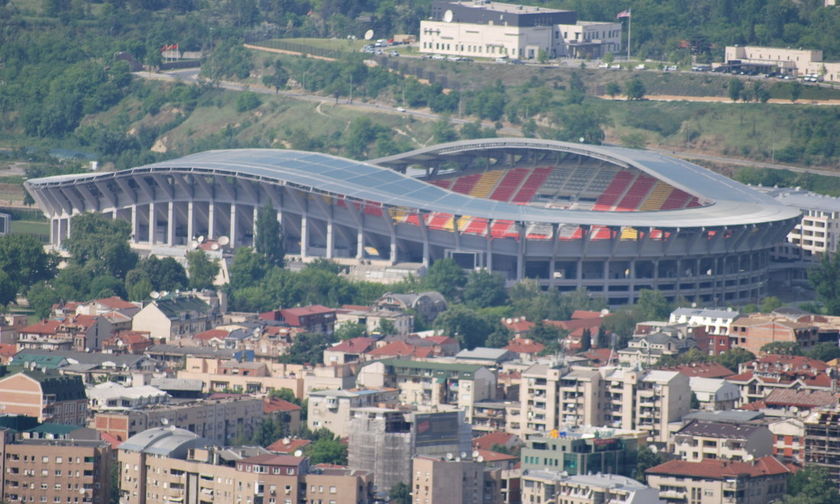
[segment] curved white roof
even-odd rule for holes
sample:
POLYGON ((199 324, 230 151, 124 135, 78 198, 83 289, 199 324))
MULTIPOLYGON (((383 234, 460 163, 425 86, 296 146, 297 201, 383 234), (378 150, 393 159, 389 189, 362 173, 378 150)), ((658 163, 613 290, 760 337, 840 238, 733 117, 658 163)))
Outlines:
POLYGON ((117 172, 56 176, 26 181, 27 187, 37 191, 39 187, 74 185, 94 181, 155 173, 180 172, 238 177, 285 184, 311 191, 409 209, 505 220, 564 224, 669 227, 733 226, 786 220, 798 216, 798 210, 781 205, 772 198, 741 184, 691 163, 651 152, 617 147, 594 146, 544 140, 511 138, 462 141, 439 145, 369 162, 361 162, 324 154, 291 150, 255 149, 213 150, 117 172), (410 164, 413 159, 445 158, 447 154, 494 149, 557 150, 598 158, 623 167, 634 167, 710 203, 702 207, 662 211, 612 212, 542 208, 478 198, 450 191, 386 167, 410 164))
POLYGON ((141 452, 148 454, 176 457, 182 456, 191 448, 211 446, 211 442, 186 429, 170 426, 147 429, 132 436, 120 445, 119 449, 123 450, 141 452))

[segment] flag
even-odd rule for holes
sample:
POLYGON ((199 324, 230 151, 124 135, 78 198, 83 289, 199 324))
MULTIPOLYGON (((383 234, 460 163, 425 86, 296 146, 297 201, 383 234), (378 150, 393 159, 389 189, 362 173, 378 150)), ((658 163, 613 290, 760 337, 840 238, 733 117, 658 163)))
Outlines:
POLYGON ((616 19, 626 18, 630 18, 631 16, 631 11, 632 10, 629 9, 622 11, 616 15, 616 19))

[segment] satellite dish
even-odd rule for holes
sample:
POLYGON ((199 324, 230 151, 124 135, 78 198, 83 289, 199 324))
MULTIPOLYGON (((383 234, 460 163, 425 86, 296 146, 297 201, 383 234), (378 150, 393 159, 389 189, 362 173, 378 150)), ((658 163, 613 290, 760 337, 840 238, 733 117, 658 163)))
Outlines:
POLYGON ((467 453, 462 451, 460 454, 460 458, 463 459, 465 459, 467 457, 467 453))
POLYGON ((451 9, 447 9, 444 13, 443 18, 444 21, 448 23, 452 22, 454 18, 454 13, 451 9))
POLYGON ((199 246, 199 242, 196 240, 191 240, 189 247, 192 250, 194 250, 198 248, 199 246))
POLYGON ((297 450, 294 452, 294 456, 299 457, 303 456, 303 454, 302 450, 297 450))
POLYGON ((480 456, 476 457, 476 461, 479 463, 483 463, 484 461, 484 457, 479 455, 480 456))
POLYGON ((454 459, 454 455, 450 452, 451 453, 446 453, 446 459, 451 461, 452 460, 454 459))
POLYGON ((160 423, 165 426, 169 424, 169 420, 166 418, 161 418, 160 423))
POLYGON ((372 29, 368 29, 365 33, 364 35, 364 39, 367 40, 372 40, 374 35, 374 31, 372 29))
POLYGON ((197 242, 200 244, 204 242, 205 241, 205 237, 202 235, 201 235, 197 238, 197 242))
POLYGON ((479 457, 479 452, 478 450, 474 450, 472 453, 472 457, 475 458, 479 457))
POLYGON ((220 249, 220 244, 218 243, 213 243, 214 244, 211 244, 210 248, 215 251, 220 249))
POLYGON ((152 299, 159 299, 160 297, 160 293, 156 291, 151 291, 150 294, 149 294, 152 299))
POLYGON ((219 246, 225 246, 229 244, 230 244, 230 238, 227 236, 222 236, 217 239, 219 246))

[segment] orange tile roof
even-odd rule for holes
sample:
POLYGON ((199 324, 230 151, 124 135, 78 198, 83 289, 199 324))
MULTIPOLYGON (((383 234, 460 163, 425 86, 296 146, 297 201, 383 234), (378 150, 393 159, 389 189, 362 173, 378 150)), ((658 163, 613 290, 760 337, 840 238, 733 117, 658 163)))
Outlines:
POLYGON ((366 337, 358 337, 345 340, 335 346, 329 347, 325 350, 329 351, 349 353, 355 354, 362 353, 369 349, 375 342, 374 339, 366 337))
POLYGON ((25 327, 20 330, 21 333, 42 334, 56 334, 59 326, 60 326, 60 322, 56 320, 43 320, 39 322, 25 327))
POLYGON ((17 346, 14 344, 0 344, 0 356, 5 357, 10 357, 14 356, 17 352, 17 346))
POLYGON ((789 468, 772 456, 760 457, 752 462, 738 462, 713 459, 708 459, 698 462, 689 462, 681 460, 671 460, 647 470, 645 473, 668 476, 684 476, 705 479, 721 479, 746 475, 753 477, 757 477, 786 474, 791 472, 789 468))
POLYGON ((299 411, 303 408, 293 403, 279 398, 273 398, 269 399, 265 399, 263 409, 265 414, 277 412, 284 412, 299 411))
POLYGON ((689 377, 718 378, 724 378, 732 376, 734 374, 731 370, 720 364, 716 363, 697 363, 693 364, 689 364, 664 368, 661 370, 675 371, 689 377))
POLYGON ((282 438, 266 447, 268 450, 284 454, 293 454, 298 450, 302 450, 312 442, 306 439, 296 439, 282 438))
POLYGON ((601 318, 601 311, 576 310, 571 314, 571 319, 584 319, 601 318))
POLYGON ((138 308, 136 305, 117 296, 111 296, 113 297, 104 298, 95 300, 96 303, 106 306, 113 309, 127 309, 138 308))
POLYGON ((529 339, 516 337, 509 341, 505 349, 511 352, 529 354, 536 354, 541 352, 545 349, 545 345, 542 344, 529 339))
POLYGON ((231 333, 227 330, 219 329, 211 329, 206 331, 199 333, 194 336, 194 340, 195 339, 203 341, 208 341, 214 338, 224 339, 231 333))
POLYGON ((500 431, 494 431, 477 437, 472 440, 473 447, 480 450, 490 450, 495 445, 507 445, 514 438, 518 438, 515 435, 500 431))
POLYGON ((484 449, 477 449, 478 455, 483 458, 485 462, 513 461, 518 460, 516 456, 484 449))

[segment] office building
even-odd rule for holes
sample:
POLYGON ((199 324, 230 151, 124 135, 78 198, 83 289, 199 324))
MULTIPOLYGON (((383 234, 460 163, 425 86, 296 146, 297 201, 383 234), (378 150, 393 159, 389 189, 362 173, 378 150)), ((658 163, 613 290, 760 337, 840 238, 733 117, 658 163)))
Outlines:
POLYGON ((638 431, 627 431, 598 427, 584 427, 565 431, 552 431, 545 437, 529 437, 521 452, 522 469, 565 472, 570 475, 581 475, 599 473, 618 474, 629 476, 635 472, 637 449, 644 444, 645 433, 638 431))

